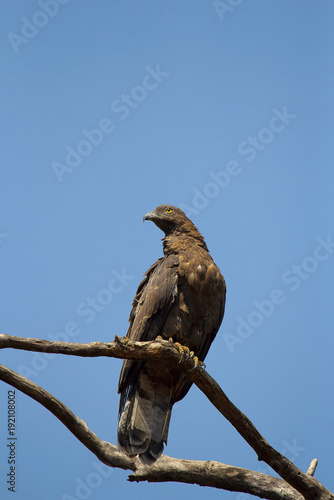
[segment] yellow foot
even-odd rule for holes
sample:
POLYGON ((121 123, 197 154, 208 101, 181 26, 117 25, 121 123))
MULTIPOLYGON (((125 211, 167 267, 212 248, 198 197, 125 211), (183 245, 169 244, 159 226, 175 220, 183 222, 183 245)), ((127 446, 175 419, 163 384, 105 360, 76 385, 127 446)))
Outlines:
POLYGON ((191 371, 194 369, 198 366, 204 367, 205 369, 205 364, 201 361, 199 361, 197 356, 195 356, 193 351, 191 351, 188 347, 183 345, 178 342, 174 342, 172 338, 169 338, 169 340, 173 346, 174 347, 178 350, 181 356, 179 361, 178 364, 188 361, 191 358, 194 362, 194 366, 189 370, 187 371, 191 371))
POLYGON ((199 358, 195 356, 193 356, 194 365, 191 369, 187 370, 187 372, 191 372, 192 371, 198 366, 203 367, 201 368, 206 369, 206 367, 205 363, 197 359, 199 358))

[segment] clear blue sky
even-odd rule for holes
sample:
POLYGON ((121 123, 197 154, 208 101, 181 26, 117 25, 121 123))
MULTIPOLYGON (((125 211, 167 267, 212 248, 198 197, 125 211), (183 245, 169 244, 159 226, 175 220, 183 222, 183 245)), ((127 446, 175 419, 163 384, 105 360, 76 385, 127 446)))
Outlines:
MULTIPOLYGON (((228 292, 225 320, 207 358, 207 370, 270 443, 305 471, 313 457, 320 459, 316 477, 334 490, 333 303, 334 239, 333 216, 333 2, 279 0, 225 1, 226 9, 211 1, 50 1, 10 1, 1 5, 1 132, 2 144, 0 242, 1 264, 1 332, 20 336, 85 342, 113 340, 115 334, 125 335, 132 298, 144 272, 162 254, 161 233, 152 223, 142 223, 143 214, 166 202, 183 207, 204 235, 210 250, 226 279, 228 292)), ((50 413, 25 395, 17 394, 17 500, 130 498, 191 499, 245 499, 240 495, 181 484, 128 484, 124 470, 96 470, 98 462, 50 413)), ((89 359, 8 351, 0 353, 2 362, 24 374, 62 400, 102 438, 115 444, 118 406, 117 384, 121 361, 110 359, 89 359)), ((267 472, 269 467, 257 461, 256 455, 195 387, 173 411, 166 453, 171 456, 217 461, 267 472)), ((0 498, 15 498, 5 484, 8 451, 2 438, 0 446, 0 498)), ((6 438, 6 406, 8 386, 0 384, 0 433, 6 438)))

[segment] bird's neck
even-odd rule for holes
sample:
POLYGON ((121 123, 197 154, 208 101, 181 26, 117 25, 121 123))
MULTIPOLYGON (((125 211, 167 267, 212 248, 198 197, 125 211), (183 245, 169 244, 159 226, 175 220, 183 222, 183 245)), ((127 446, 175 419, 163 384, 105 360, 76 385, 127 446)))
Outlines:
POLYGON ((191 247, 199 247, 203 248, 208 251, 206 244, 202 235, 197 231, 192 231, 192 234, 174 232, 165 236, 162 240, 163 242, 163 250, 165 255, 175 254, 179 254, 187 250, 191 247))

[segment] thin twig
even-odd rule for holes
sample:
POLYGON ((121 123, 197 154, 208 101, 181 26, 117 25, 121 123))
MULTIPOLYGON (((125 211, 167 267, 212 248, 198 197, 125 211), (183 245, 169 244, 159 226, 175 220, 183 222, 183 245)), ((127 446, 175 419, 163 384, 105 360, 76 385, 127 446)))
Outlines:
POLYGON ((306 474, 310 476, 314 476, 315 471, 318 464, 318 459, 314 458, 311 462, 309 467, 306 473, 306 474))

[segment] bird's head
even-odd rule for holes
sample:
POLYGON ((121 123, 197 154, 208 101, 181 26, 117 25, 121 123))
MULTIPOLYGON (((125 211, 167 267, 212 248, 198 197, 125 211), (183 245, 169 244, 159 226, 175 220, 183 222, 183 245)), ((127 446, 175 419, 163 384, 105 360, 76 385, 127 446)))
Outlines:
POLYGON ((161 229, 165 234, 167 236, 175 231, 180 232, 188 232, 195 229, 196 230, 195 226, 193 224, 181 209, 171 205, 160 205, 151 212, 149 212, 143 217, 143 221, 149 220, 155 223, 157 227, 161 229))

